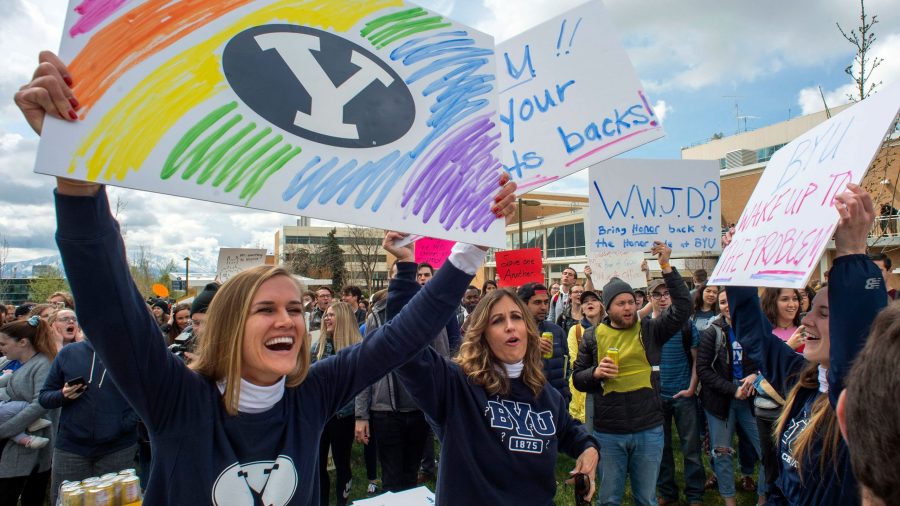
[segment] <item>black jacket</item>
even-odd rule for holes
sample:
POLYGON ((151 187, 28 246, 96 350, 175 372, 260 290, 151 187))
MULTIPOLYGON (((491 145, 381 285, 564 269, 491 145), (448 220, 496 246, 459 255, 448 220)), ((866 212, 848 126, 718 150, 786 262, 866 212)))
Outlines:
MULTIPOLYGON (((662 345, 679 331, 690 317, 691 305, 688 288, 675 268, 671 273, 662 275, 671 294, 672 304, 657 318, 645 317, 640 322, 640 335, 647 359, 653 370, 651 374, 651 387, 625 393, 614 392, 604 395, 602 380, 594 378, 593 373, 599 363, 595 328, 586 329, 574 366, 573 385, 580 391, 594 393, 594 429, 600 432, 625 434, 638 432, 662 425, 663 420, 659 389, 659 368, 662 345)), ((601 325, 609 325, 608 316, 601 325)))
MULTIPOLYGON (((702 332, 697 353, 697 372, 701 386, 700 396, 701 404, 704 409, 718 418, 727 420, 731 402, 738 388, 733 382, 732 361, 732 348, 728 334, 728 326, 721 315, 714 319, 709 327, 702 332), (717 353, 716 347, 717 333, 713 325, 722 331, 724 339, 724 345, 717 353)), ((745 377, 759 372, 757 364, 749 357, 749 353, 745 352, 742 359, 742 366, 745 377)))

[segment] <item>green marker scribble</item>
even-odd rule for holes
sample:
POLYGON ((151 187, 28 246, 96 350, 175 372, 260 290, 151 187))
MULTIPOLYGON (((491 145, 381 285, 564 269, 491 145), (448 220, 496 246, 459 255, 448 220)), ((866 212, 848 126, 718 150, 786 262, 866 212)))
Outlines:
POLYGON ((414 8, 408 10, 386 15, 367 23, 360 33, 362 37, 367 38, 376 48, 381 49, 394 42, 418 33, 451 26, 450 22, 444 22, 442 16, 432 16, 421 18, 428 14, 423 8, 414 8))
POLYGON ((229 193, 246 181, 240 192, 240 197, 247 205, 262 188, 268 178, 301 152, 301 148, 285 143, 276 148, 284 140, 281 135, 270 136, 272 129, 267 127, 255 133, 257 125, 251 121, 226 137, 243 119, 243 115, 235 114, 226 119, 226 115, 238 107, 235 101, 216 109, 203 118, 187 132, 171 151, 164 164, 160 177, 165 181, 183 168, 181 176, 182 180, 189 180, 200 170, 196 183, 203 184, 212 179, 212 186, 218 187, 227 180, 224 191, 229 193))

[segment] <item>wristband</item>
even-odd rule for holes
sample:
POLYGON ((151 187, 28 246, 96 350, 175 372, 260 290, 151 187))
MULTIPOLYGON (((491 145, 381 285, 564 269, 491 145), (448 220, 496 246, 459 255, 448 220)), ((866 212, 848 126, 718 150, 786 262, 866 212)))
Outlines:
POLYGON ((664 263, 662 262, 659 263, 661 270, 665 270, 671 268, 671 264, 667 262, 664 263))

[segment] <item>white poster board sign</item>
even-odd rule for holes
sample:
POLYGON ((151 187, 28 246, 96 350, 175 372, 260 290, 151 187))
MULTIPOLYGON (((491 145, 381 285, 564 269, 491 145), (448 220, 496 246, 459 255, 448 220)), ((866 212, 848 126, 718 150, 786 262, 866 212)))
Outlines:
POLYGON ((240 272, 249 268, 265 264, 266 253, 266 249, 225 248, 220 248, 218 258, 216 277, 218 281, 223 283, 240 272))
POLYGON ((128 2, 115 9, 97 9, 84 13, 83 0, 70 0, 60 54, 69 67, 80 106, 76 122, 47 119, 36 163, 36 172, 215 202, 381 228, 388 222, 393 230, 500 247, 505 246, 504 223, 490 211, 502 169, 496 101, 494 47, 492 37, 406 2, 324 0, 309 5, 285 0, 214 2, 128 2))
POLYGON ((609 282, 611 278, 616 277, 626 282, 634 289, 647 287, 646 275, 641 269, 641 264, 644 259, 643 253, 636 251, 620 251, 602 250, 598 251, 591 249, 588 255, 588 262, 592 271, 591 278, 596 289, 601 291, 605 284, 609 282))
POLYGON ((499 102, 505 168, 522 189, 529 191, 663 136, 664 132, 659 119, 654 112, 608 14, 599 0, 593 0, 539 25, 498 45, 497 51, 499 102))
POLYGON ((657 160, 613 159, 591 167, 589 171, 589 206, 585 241, 591 245, 591 251, 649 251, 655 239, 665 241, 678 253, 720 250, 721 222, 719 167, 716 160, 657 160))
POLYGON ((860 183, 894 121, 900 107, 900 84, 895 84, 844 111, 800 136, 776 152, 768 164, 736 225, 736 232, 730 246, 725 249, 710 278, 710 284, 725 285, 801 288, 806 285, 837 225, 840 217, 834 207, 834 195, 845 191, 848 183, 860 183))

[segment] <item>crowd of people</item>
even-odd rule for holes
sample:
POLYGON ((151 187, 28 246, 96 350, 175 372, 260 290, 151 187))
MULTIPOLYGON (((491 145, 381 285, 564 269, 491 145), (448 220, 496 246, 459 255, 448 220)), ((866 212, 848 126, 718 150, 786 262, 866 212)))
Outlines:
MULTIPOLYGON (((73 295, 57 292, 44 303, 4 307, 0 329, 0 504, 43 505, 48 488, 55 503, 62 483, 133 467, 141 474, 146 504, 313 504, 349 504, 353 472, 350 455, 354 440, 364 445, 368 492, 402 491, 435 476, 437 504, 552 504, 557 493, 556 466, 560 451, 574 459, 571 479, 577 503, 621 504, 628 482, 636 505, 663 505, 702 502, 706 489, 714 487, 725 504, 736 504, 736 486, 756 492, 759 503, 801 505, 900 504, 893 477, 900 464, 900 423, 896 408, 900 379, 893 367, 900 354, 900 317, 889 286, 890 257, 867 255, 866 238, 875 216, 870 196, 855 184, 834 198, 840 221, 834 236, 836 252, 826 285, 807 289, 712 286, 699 269, 689 284, 670 263, 671 247, 655 241, 651 251, 662 277, 652 280, 646 262, 647 290, 637 289, 616 277, 595 288, 590 273, 567 268, 558 283, 500 288, 496 279, 477 287, 470 283, 486 257, 486 248, 457 243, 441 269, 414 262, 414 245, 399 246, 402 234, 387 231, 381 246, 395 258, 388 288, 365 298, 359 287, 343 287, 339 301, 330 286, 306 292, 284 267, 262 266, 243 271, 221 285, 209 284, 188 304, 145 298, 133 284, 119 230, 102 185, 58 178, 55 196, 58 226, 57 240, 73 295), (683 457, 683 484, 676 479, 675 454, 683 457)), ((45 114, 66 118, 71 96, 66 67, 53 54, 43 53, 36 76, 15 98, 31 126, 40 134, 45 114)), ((491 211, 507 221, 514 211, 516 185, 503 176, 491 211)))

